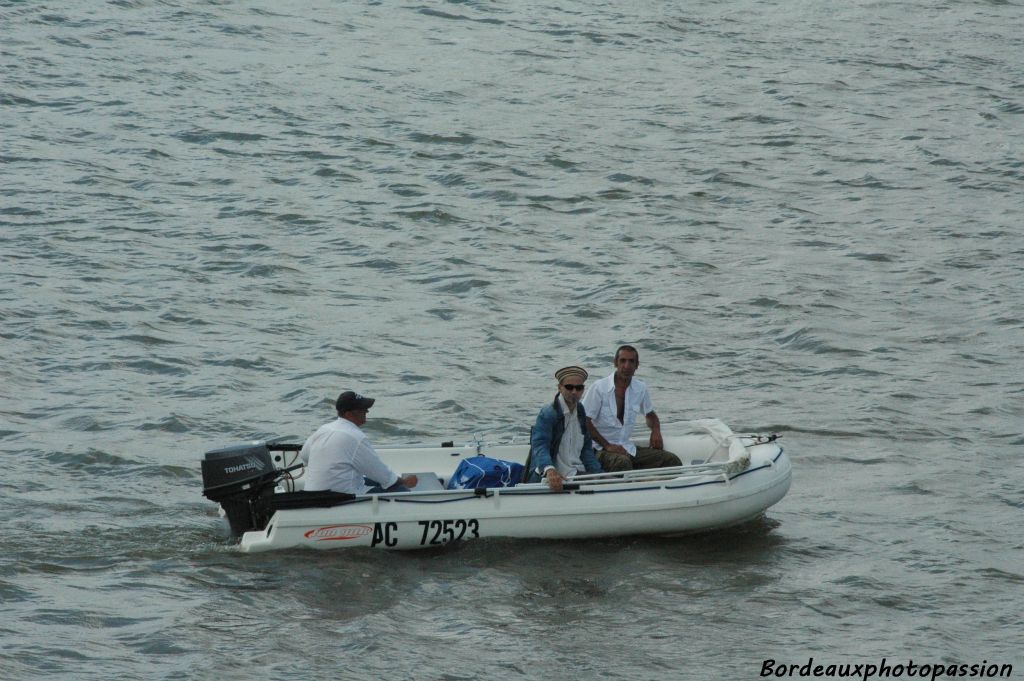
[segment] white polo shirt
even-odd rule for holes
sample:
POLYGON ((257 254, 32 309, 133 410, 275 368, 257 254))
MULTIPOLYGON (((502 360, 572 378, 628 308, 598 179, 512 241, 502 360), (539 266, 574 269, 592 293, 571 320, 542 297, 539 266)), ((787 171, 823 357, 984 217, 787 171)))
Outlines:
POLYGON ((631 439, 636 417, 640 414, 646 415, 654 410, 645 383, 634 377, 626 388, 623 421, 618 420, 615 394, 614 373, 593 383, 587 390, 582 400, 583 405, 587 415, 599 432, 609 443, 622 445, 632 457, 636 455, 636 448, 631 439))
POLYGON ((363 481, 364 476, 376 481, 386 488, 397 482, 399 476, 395 473, 380 459, 362 430, 352 422, 340 417, 334 421, 324 424, 305 441, 300 454, 306 465, 304 489, 308 491, 328 490, 356 494, 365 494, 369 488, 363 481))

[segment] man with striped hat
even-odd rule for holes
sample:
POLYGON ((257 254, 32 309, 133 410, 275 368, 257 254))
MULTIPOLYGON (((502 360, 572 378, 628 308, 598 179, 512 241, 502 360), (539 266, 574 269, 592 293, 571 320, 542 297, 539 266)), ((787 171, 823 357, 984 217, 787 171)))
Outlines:
POLYGON ((544 480, 552 491, 562 491, 564 481, 580 473, 599 473, 603 471, 594 453, 591 437, 587 427, 587 415, 580 401, 589 374, 580 366, 568 366, 554 372, 559 389, 552 402, 542 407, 531 432, 531 450, 527 468, 527 482, 538 482, 544 480))

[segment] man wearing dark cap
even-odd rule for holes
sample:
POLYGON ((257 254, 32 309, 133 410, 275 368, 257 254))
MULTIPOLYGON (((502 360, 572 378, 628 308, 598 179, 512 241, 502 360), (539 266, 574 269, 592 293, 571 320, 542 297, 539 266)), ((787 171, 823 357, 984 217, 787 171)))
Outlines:
POLYGON ((582 401, 587 411, 589 432, 600 448, 597 457, 606 471, 613 472, 641 469, 681 466, 681 461, 676 455, 665 450, 658 417, 654 410, 645 383, 633 376, 639 366, 639 354, 635 347, 623 344, 616 351, 614 358, 615 373, 595 382, 587 392, 582 401), (630 438, 637 415, 642 413, 650 430, 649 447, 637 447, 630 438))
POLYGON ((552 491, 560 491, 565 480, 579 473, 601 473, 602 469, 594 453, 591 438, 586 426, 587 420, 585 411, 580 401, 588 374, 579 366, 569 366, 554 372, 558 383, 558 392, 552 402, 542 407, 531 432, 531 449, 527 482, 538 482, 544 479, 552 491))
POLYGON ((308 491, 328 490, 359 495, 369 493, 407 491, 418 483, 415 475, 401 477, 392 471, 379 457, 360 427, 366 423, 367 412, 376 401, 352 391, 345 391, 336 400, 337 419, 322 426, 304 442, 300 455, 306 465, 304 489, 308 491))

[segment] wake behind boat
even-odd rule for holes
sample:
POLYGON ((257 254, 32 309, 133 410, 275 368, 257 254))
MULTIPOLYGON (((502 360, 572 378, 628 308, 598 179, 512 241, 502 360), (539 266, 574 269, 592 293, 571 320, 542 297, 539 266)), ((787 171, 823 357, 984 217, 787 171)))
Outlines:
POLYGON ((457 448, 452 441, 439 446, 377 447, 378 454, 393 470, 417 474, 419 482, 412 491, 361 495, 302 491, 303 464, 297 459, 300 445, 261 441, 209 451, 202 462, 205 497, 220 504, 242 551, 250 552, 299 547, 323 549, 361 546, 394 549, 426 548, 464 540, 490 537, 552 539, 691 533, 720 529, 755 519, 784 497, 791 483, 791 465, 775 435, 739 435, 717 420, 693 421, 685 431, 665 437, 665 447, 690 464, 676 467, 581 475, 572 478, 561 492, 553 492, 543 483, 464 489, 445 489, 463 459, 480 456, 524 465, 530 444, 490 446, 479 442, 457 448))

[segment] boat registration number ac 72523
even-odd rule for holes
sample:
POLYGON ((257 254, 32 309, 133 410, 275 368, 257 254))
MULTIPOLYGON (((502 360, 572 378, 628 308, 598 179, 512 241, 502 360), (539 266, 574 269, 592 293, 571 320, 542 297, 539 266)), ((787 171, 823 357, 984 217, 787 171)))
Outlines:
MULTIPOLYGON (((419 542, 420 546, 431 545, 441 545, 454 541, 479 537, 480 522, 476 519, 450 519, 443 520, 418 521, 418 525, 422 528, 422 534, 419 542)), ((392 547, 397 546, 398 542, 397 534, 398 524, 394 522, 374 523, 371 547, 382 544, 386 547, 392 547)))
POLYGON ((438 545, 467 538, 479 538, 479 521, 475 519, 458 519, 454 520, 445 520, 417 521, 423 529, 420 545, 438 545))

